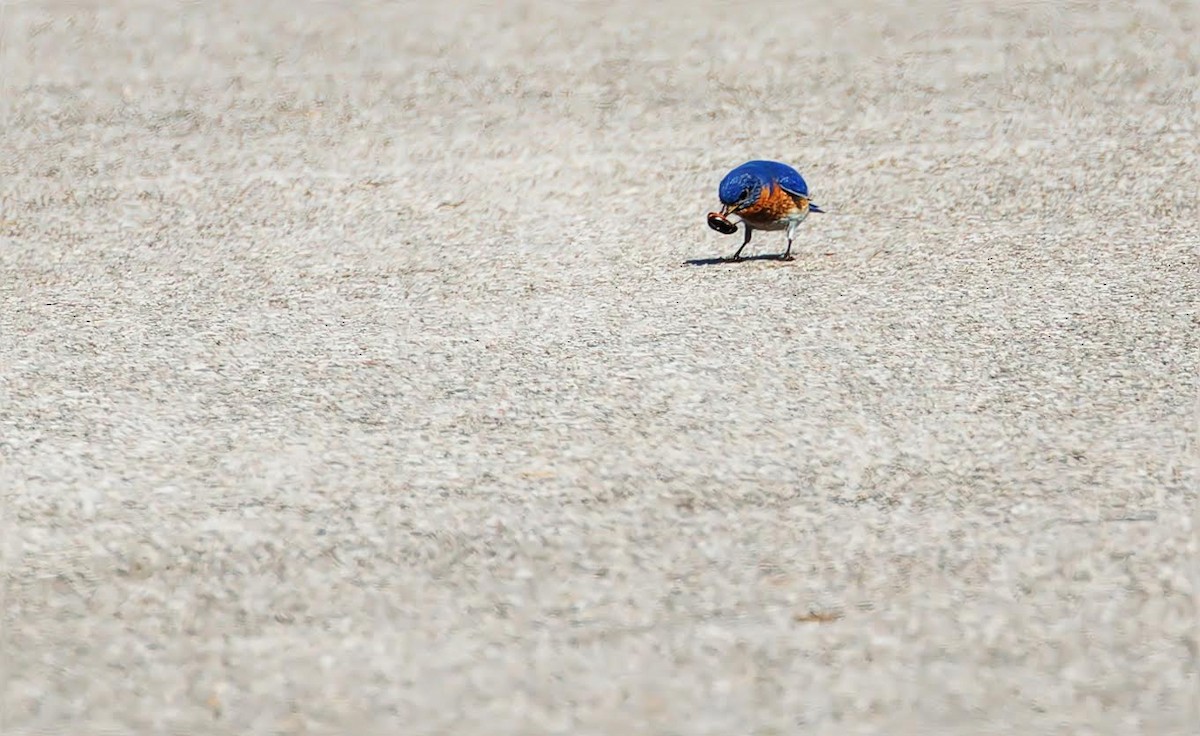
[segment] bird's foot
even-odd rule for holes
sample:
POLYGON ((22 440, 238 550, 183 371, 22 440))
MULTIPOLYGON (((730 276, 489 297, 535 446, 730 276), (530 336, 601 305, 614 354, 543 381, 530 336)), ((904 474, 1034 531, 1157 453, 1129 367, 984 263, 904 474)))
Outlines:
POLYGON ((783 254, 778 257, 778 260, 783 261, 796 261, 796 256, 788 254, 783 254))

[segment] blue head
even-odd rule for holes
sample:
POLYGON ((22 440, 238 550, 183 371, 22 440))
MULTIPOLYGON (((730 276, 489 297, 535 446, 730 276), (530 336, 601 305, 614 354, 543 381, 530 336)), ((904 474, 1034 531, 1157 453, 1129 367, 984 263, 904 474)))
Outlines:
POLYGON ((718 192, 719 198, 724 207, 722 214, 729 214, 753 206, 765 188, 778 185, 784 189, 803 196, 807 196, 807 186, 800 174, 790 166, 774 161, 755 160, 744 163, 731 171, 721 181, 718 192))

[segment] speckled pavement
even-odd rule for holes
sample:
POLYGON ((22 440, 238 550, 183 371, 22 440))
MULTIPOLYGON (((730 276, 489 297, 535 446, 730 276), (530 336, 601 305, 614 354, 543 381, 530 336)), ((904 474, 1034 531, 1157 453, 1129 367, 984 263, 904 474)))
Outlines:
POLYGON ((3 679, 0 734, 708 734, 724 736, 799 734, 1191 734, 1200 720, 1200 157, 1200 3, 1186 2, 549 3, 7 1, 0 4, 0 451, 3 679), (776 261, 783 235, 757 233, 745 264, 718 263, 741 242, 705 226, 722 173, 751 157, 796 165, 827 212, 804 223, 790 264, 776 261))

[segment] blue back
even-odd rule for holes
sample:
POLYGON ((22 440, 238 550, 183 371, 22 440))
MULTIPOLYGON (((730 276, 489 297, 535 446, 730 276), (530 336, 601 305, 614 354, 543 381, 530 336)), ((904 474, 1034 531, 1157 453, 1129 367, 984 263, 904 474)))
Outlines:
POLYGON ((724 204, 734 204, 741 198, 741 194, 745 190, 755 193, 775 181, 787 192, 800 196, 808 197, 808 188, 804 179, 794 168, 778 162, 762 160, 753 160, 736 167, 723 178, 718 191, 720 201, 724 204))

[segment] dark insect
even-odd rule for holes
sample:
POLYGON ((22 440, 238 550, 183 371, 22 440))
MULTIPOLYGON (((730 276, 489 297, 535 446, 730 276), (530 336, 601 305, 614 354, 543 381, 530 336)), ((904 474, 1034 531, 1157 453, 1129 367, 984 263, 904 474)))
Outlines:
POLYGON ((737 230, 737 226, 718 213, 714 212, 710 212, 707 217, 707 221, 710 228, 723 234, 734 234, 737 230))

